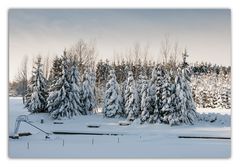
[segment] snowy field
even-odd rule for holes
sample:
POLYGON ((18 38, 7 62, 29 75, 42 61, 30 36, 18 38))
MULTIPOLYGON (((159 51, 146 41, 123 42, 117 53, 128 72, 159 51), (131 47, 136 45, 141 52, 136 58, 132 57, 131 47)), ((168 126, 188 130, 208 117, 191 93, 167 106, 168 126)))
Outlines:
MULTIPOLYGON (((231 155, 231 140, 227 139, 192 139, 178 138, 178 136, 220 137, 231 137, 231 111, 222 109, 198 109, 198 113, 204 113, 204 119, 191 126, 182 125, 170 127, 169 125, 157 124, 146 124, 140 125, 137 119, 130 126, 119 126, 118 122, 124 119, 113 119, 105 118, 99 113, 95 115, 76 117, 70 120, 62 120, 63 124, 53 124, 53 120, 50 119, 47 114, 33 114, 29 115, 29 119, 35 125, 48 132, 61 131, 70 132, 93 133, 113 133, 119 135, 50 135, 50 139, 45 139, 45 134, 23 122, 20 127, 20 132, 29 132, 34 135, 22 137, 18 139, 9 139, 9 157, 14 158, 74 158, 229 158, 231 155), (99 124, 101 128, 87 128, 88 124, 99 124), (218 118, 213 122, 205 122, 205 117, 212 119, 218 118), (44 124, 40 123, 41 118, 44 118, 44 124)), ((9 98, 9 135, 13 135, 15 120, 18 115, 30 114, 23 107, 22 98, 9 98)))

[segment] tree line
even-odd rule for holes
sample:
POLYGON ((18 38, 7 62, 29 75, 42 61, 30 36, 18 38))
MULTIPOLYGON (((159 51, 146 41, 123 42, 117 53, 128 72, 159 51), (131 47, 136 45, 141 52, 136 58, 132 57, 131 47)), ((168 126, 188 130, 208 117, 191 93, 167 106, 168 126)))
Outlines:
POLYGON ((214 107, 231 108, 231 89, 230 84, 231 68, 207 63, 197 63, 189 65, 186 61, 187 56, 188 57, 186 49, 182 55, 183 57, 182 62, 177 62, 178 49, 176 43, 172 49, 167 41, 162 44, 163 63, 157 63, 148 59, 148 47, 142 50, 137 43, 133 50, 128 52, 134 58, 124 58, 111 62, 107 60, 103 61, 101 60, 96 63, 96 51, 94 43, 88 43, 82 40, 68 50, 64 51, 62 56, 56 56, 50 64, 48 59, 43 62, 41 57, 37 58, 32 73, 32 77, 27 81, 26 60, 25 64, 18 81, 11 84, 10 89, 13 84, 20 86, 21 94, 25 99, 24 103, 30 112, 49 112, 52 118, 59 119, 66 117, 70 118, 76 115, 83 115, 95 113, 100 107, 106 117, 124 117, 131 121, 139 117, 142 122, 164 122, 172 125, 183 123, 193 123, 194 118, 196 117, 195 106, 200 107, 214 107))
POLYGON ((87 115, 95 113, 97 109, 97 91, 100 88, 103 92, 103 103, 101 107, 105 117, 123 117, 130 121, 140 118, 141 122, 157 123, 158 122, 173 125, 177 125, 182 123, 193 124, 194 120, 197 116, 195 105, 192 95, 190 84, 190 78, 191 72, 186 61, 187 51, 183 55, 183 62, 175 66, 170 63, 162 63, 156 64, 152 70, 150 80, 147 76, 146 70, 142 69, 139 73, 134 75, 134 66, 127 66, 124 71, 127 75, 123 82, 119 81, 116 76, 120 77, 114 67, 106 67, 106 71, 99 72, 99 63, 95 71, 89 66, 79 66, 79 60, 76 56, 65 50, 61 57, 55 57, 48 80, 44 77, 42 68, 41 57, 38 58, 33 68, 32 75, 27 88, 26 101, 25 107, 32 113, 48 112, 53 119, 71 118, 80 115, 87 115), (83 73, 80 72, 82 67, 85 68, 83 73), (105 80, 105 86, 100 82, 105 80), (105 88, 101 89, 101 84, 105 88), (100 78, 103 80, 98 80, 100 78))
MULTIPOLYGON (((203 63, 199 63, 189 64, 188 68, 191 72, 191 83, 190 83, 193 95, 193 97, 197 107, 204 108, 231 108, 231 67, 227 67, 209 63, 203 63)), ((145 75, 146 79, 150 80, 152 76, 152 72, 156 67, 157 63, 153 61, 141 60, 139 59, 136 64, 132 62, 127 62, 124 60, 110 63, 109 59, 104 61, 101 60, 97 63, 96 68, 96 83, 99 96, 97 98, 99 104, 103 103, 103 97, 105 86, 108 80, 108 76, 110 75, 110 71, 114 69, 115 73, 117 82, 121 84, 127 79, 129 70, 133 72, 133 76, 136 80, 140 80, 141 76, 145 75)), ((177 69, 182 64, 161 63, 167 70, 172 69, 173 71, 177 69)))

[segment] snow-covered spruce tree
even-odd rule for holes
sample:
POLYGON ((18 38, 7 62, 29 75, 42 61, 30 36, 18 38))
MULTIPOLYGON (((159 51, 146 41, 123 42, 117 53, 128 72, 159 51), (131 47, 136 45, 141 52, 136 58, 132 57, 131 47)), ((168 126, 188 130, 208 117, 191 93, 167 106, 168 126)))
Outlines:
POLYGON ((227 102, 227 100, 223 101, 222 94, 226 93, 227 89, 230 90, 230 68, 228 67, 213 65, 205 63, 201 63, 196 65, 192 68, 194 76, 191 79, 191 85, 193 89, 192 90, 194 95, 194 100, 197 106, 198 107, 209 108, 207 107, 216 108, 223 107, 224 109, 227 102))
POLYGON ((204 88, 205 87, 201 78, 202 77, 200 77, 196 75, 192 77, 191 78, 191 84, 193 95, 193 97, 197 107, 201 107, 199 108, 203 107, 203 103, 202 101, 203 97, 202 99, 203 96, 201 95, 204 88))
POLYGON ((116 115, 123 116, 122 109, 122 104, 121 106, 122 101, 121 94, 118 83, 117 83, 115 74, 114 70, 111 70, 110 73, 109 80, 106 85, 106 89, 105 93, 104 100, 103 112, 106 117, 115 117, 116 115))
POLYGON ((188 64, 186 61, 186 57, 188 57, 187 53, 186 49, 183 55, 183 60, 182 67, 177 69, 177 73, 175 79, 175 87, 174 85, 175 91, 174 89, 175 96, 171 96, 172 106, 174 107, 172 112, 168 115, 166 120, 167 120, 170 125, 177 125, 181 123, 189 124, 193 124, 195 119, 197 116, 196 110, 195 103, 193 99, 190 85, 191 79, 191 73, 189 67, 188 69, 188 64))
POLYGON ((93 112, 96 112, 97 107, 97 103, 96 92, 97 91, 96 88, 96 74, 94 70, 92 68, 90 71, 90 75, 89 73, 90 77, 90 82, 93 93, 92 105, 93 107, 93 112))
MULTIPOLYGON (((142 94, 143 85, 144 87, 147 81, 147 78, 144 71, 143 72, 143 68, 141 68, 139 73, 138 79, 136 83, 137 93, 138 91, 139 106, 141 106, 142 94)), ((138 68, 140 68, 139 66, 138 68)))
POLYGON ((156 85, 157 73, 157 69, 154 67, 152 71, 152 75, 151 79, 147 85, 146 84, 147 88, 146 92, 143 92, 141 104, 141 115, 140 119, 141 123, 143 123, 147 121, 149 123, 153 123, 154 117, 154 112, 156 100, 155 96, 156 94, 156 85))
POLYGON ((33 93, 33 85, 34 81, 34 77, 33 74, 28 82, 27 87, 27 91, 25 96, 24 97, 25 101, 26 99, 25 103, 25 107, 26 107, 26 103, 30 100, 33 93))
POLYGON ((41 58, 40 56, 35 64, 35 67, 33 67, 32 77, 30 81, 30 85, 28 87, 27 97, 27 101, 25 106, 28 110, 29 112, 34 113, 46 112, 47 101, 46 100, 48 95, 47 91, 47 87, 46 80, 43 75, 42 66, 43 66, 41 62, 41 58))
POLYGON ((84 93, 83 96, 83 101, 85 105, 85 107, 87 114, 92 114, 96 108, 96 99, 92 85, 93 84, 92 81, 90 74, 90 72, 91 71, 87 70, 84 72, 82 88, 84 93))
POLYGON ((226 109, 231 109, 231 89, 228 89, 226 92, 227 96, 227 100, 226 109))
POLYGON ((163 104, 163 108, 162 108, 160 113, 161 117, 160 118, 161 122, 168 124, 169 124, 172 117, 175 111, 174 108, 176 107, 176 103, 175 105, 174 100, 176 96, 174 90, 175 90, 175 86, 174 82, 175 76, 173 71, 171 69, 170 71, 165 73, 166 82, 165 83, 163 86, 165 93, 163 93, 164 97, 163 104))
POLYGON ((200 94, 201 96, 201 103, 203 108, 206 108, 208 105, 208 91, 206 87, 204 88, 203 89, 200 94))
POLYGON ((124 92, 124 96, 125 102, 124 106, 125 110, 125 114, 127 115, 127 120, 132 121, 136 118, 137 118, 139 114, 139 110, 138 95, 133 76, 133 74, 130 70, 128 73, 128 77, 126 85, 126 88, 124 92))
POLYGON ((197 115, 196 110, 195 102, 194 101, 192 95, 191 88, 189 83, 191 82, 191 76, 190 78, 191 73, 189 69, 187 68, 185 68, 182 70, 184 83, 184 88, 187 99, 186 105, 187 111, 183 114, 186 116, 185 121, 182 121, 186 123, 190 123, 192 124, 197 115))
POLYGON ((165 115, 167 115, 170 110, 170 106, 171 100, 169 96, 170 96, 170 84, 168 83, 167 76, 168 76, 167 71, 162 68, 164 67, 159 67, 157 71, 156 88, 156 100, 154 114, 153 122, 162 122, 165 115))
POLYGON ((139 90, 138 91, 139 97, 140 109, 141 113, 143 110, 142 101, 144 101, 143 98, 146 98, 147 94, 147 90, 149 87, 149 83, 147 79, 146 75, 142 75, 141 78, 141 83, 142 84, 138 85, 138 89, 141 89, 139 90))
POLYGON ((105 62, 104 62, 101 60, 97 63, 96 68, 96 77, 97 87, 102 86, 104 87, 106 84, 110 69, 111 68, 109 64, 109 60, 107 58, 105 62))
POLYGON ((175 93, 176 95, 174 100, 173 100, 175 104, 174 113, 168 118, 170 126, 171 125, 177 125, 182 123, 189 124, 193 124, 195 119, 197 116, 195 105, 195 104, 192 97, 191 89, 188 82, 190 82, 189 70, 186 68, 182 69, 183 70, 179 69, 178 71, 178 75, 176 76, 175 83, 176 87, 175 88, 175 93))
MULTIPOLYGON (((52 67, 50 71, 50 76, 49 74, 48 82, 50 86, 54 84, 62 75, 62 66, 61 68, 62 59, 56 56, 53 61, 53 63, 52 67)), ((51 90, 51 86, 49 90, 50 92, 51 90)))
POLYGON ((145 77, 142 83, 142 86, 140 94, 141 94, 140 110, 141 114, 140 119, 141 123, 143 123, 148 119, 150 115, 149 112, 151 109, 151 104, 150 87, 149 82, 148 82, 145 77))
POLYGON ((221 97, 221 104, 222 108, 226 108, 227 109, 231 108, 230 105, 231 104, 230 101, 231 103, 230 97, 231 99, 230 93, 231 92, 224 87, 222 90, 221 97))
POLYGON ((62 76, 53 84, 52 89, 47 100, 48 102, 48 112, 49 112, 51 117, 54 119, 71 118, 75 113, 75 111, 72 104, 71 105, 72 100, 72 96, 71 87, 69 79, 68 69, 67 62, 66 52, 64 50, 64 54, 62 58, 61 69, 62 67, 62 76))
POLYGON ((122 100, 122 105, 123 115, 126 116, 127 116, 125 110, 125 92, 127 84, 127 80, 126 80, 120 84, 120 88, 122 100))
POLYGON ((214 107, 212 108, 219 108, 220 107, 220 103, 221 97, 220 98, 219 93, 220 95, 219 90, 216 89, 219 87, 215 87, 214 90, 213 101, 213 105, 214 107))
POLYGON ((70 99, 70 103, 71 107, 73 110, 71 114, 73 115, 77 115, 82 114, 80 115, 85 115, 87 114, 84 103, 83 98, 83 92, 80 81, 80 77, 77 65, 76 64, 74 60, 72 67, 71 66, 70 83, 70 90, 71 94, 70 99))

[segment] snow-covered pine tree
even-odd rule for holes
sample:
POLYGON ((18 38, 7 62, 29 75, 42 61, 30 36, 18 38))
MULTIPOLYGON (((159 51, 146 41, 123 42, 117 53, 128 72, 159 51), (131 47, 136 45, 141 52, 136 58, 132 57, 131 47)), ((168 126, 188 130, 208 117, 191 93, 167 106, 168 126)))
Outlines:
POLYGON ((202 98, 201 93, 204 87, 203 83, 199 76, 198 75, 194 75, 196 76, 191 77, 191 84, 193 95, 194 100, 198 108, 199 107, 203 107, 202 98))
POLYGON ((144 97, 145 99, 146 97, 147 90, 149 87, 149 81, 147 79, 146 75, 143 75, 141 78, 141 84, 140 91, 138 93, 140 94, 139 97, 140 104, 141 108, 140 107, 142 113, 143 110, 142 103, 144 97))
POLYGON ((93 111, 96 112, 97 105, 96 92, 96 74, 94 70, 92 69, 91 69, 89 74, 90 76, 90 82, 93 93, 93 97, 92 101, 93 111))
MULTIPOLYGON (((143 86, 147 86, 145 85, 147 81, 147 78, 144 73, 143 68, 141 68, 140 72, 138 72, 139 74, 138 79, 136 83, 136 86, 138 94, 138 98, 139 100, 138 99, 139 105, 140 106, 141 106, 142 96, 142 92, 143 86)), ((141 110, 141 107, 140 108, 141 110)))
POLYGON ((82 115, 87 115, 85 107, 83 100, 83 93, 80 81, 80 77, 79 73, 78 68, 75 61, 74 61, 71 68, 70 79, 70 90, 71 94, 70 99, 70 103, 71 107, 73 110, 71 114, 73 115, 77 115, 81 114, 82 115))
POLYGON ((84 98, 83 98, 84 100, 85 108, 87 112, 87 114, 92 114, 96 108, 96 98, 94 94, 94 91, 92 87, 92 80, 90 75, 90 71, 88 70, 87 69, 84 73, 83 80, 83 84, 82 84, 84 95, 83 93, 84 98))
POLYGON ((102 86, 104 87, 106 84, 110 69, 111 68, 109 64, 109 60, 107 58, 105 62, 104 63, 101 59, 97 64, 96 67, 96 79, 97 87, 102 86))
POLYGON ((146 77, 144 77, 144 79, 142 83, 142 87, 140 92, 141 96, 140 110, 141 114, 140 119, 141 123, 143 123, 148 119, 149 119, 150 116, 149 111, 151 111, 151 103, 150 88, 150 84, 146 79, 146 77))
POLYGON ((208 102, 208 92, 207 87, 204 87, 201 92, 200 94, 201 96, 201 103, 203 108, 207 108, 209 100, 208 102))
MULTIPOLYGON (((52 67, 50 71, 50 76, 49 74, 48 82, 50 86, 54 84, 62 75, 62 66, 61 68, 62 59, 56 56, 53 61, 53 63, 52 67)), ((50 92, 51 90, 51 86, 49 90, 50 92)))
POLYGON ((25 107, 27 108, 29 112, 34 113, 46 112, 47 101, 46 100, 48 95, 47 91, 47 87, 46 80, 44 77, 42 68, 43 66, 41 62, 41 57, 38 57, 36 64, 35 62, 35 67, 33 67, 32 77, 30 81, 30 85, 28 86, 27 99, 26 97, 27 101, 25 107))
MULTIPOLYGON (((216 74, 213 74, 213 78, 212 91, 211 89, 212 93, 213 105, 212 107, 214 108, 218 108, 220 107, 220 103, 221 97, 219 95, 221 90, 219 89, 221 86, 220 87, 221 83, 220 81, 219 83, 218 74, 214 73, 216 74)), ((196 100, 195 103, 197 104, 196 100)), ((215 66, 214 66, 215 68, 217 67, 215 66)))
POLYGON ((229 103, 230 105, 230 93, 225 87, 222 89, 221 96, 221 107, 224 108, 229 109, 230 107, 229 103))
POLYGON ((220 105, 220 101, 221 99, 218 92, 220 92, 216 89, 219 87, 215 87, 213 93, 213 108, 219 108, 220 107, 219 103, 220 105))
POLYGON ((104 95, 104 88, 106 84, 107 76, 106 76, 108 72, 106 72, 106 68, 105 63, 101 60, 97 63, 96 68, 96 98, 97 102, 99 105, 103 105, 104 101, 103 97, 104 95))
POLYGON ((176 96, 174 90, 175 90, 175 86, 174 82, 175 76, 174 72, 171 69, 170 71, 165 73, 165 76, 166 80, 164 85, 163 86, 165 93, 162 94, 164 94, 163 107, 161 110, 161 116, 160 118, 163 123, 169 124, 169 117, 170 119, 175 111, 174 109, 176 105, 174 102, 174 100, 176 96))
POLYGON ((226 91, 227 99, 226 105, 226 109, 231 109, 231 89, 227 89, 226 91))
POLYGON ((125 102, 124 106, 125 110, 125 114, 127 115, 127 119, 130 121, 132 121, 136 118, 137 118, 139 114, 139 110, 138 95, 133 76, 133 74, 130 70, 128 73, 128 77, 126 85, 126 88, 124 92, 124 96, 125 102))
POLYGON ((125 107, 125 92, 127 84, 127 80, 126 80, 120 84, 120 88, 122 100, 122 110, 124 111, 122 111, 124 116, 126 116, 125 107))
POLYGON ((47 105, 50 116, 54 119, 70 118, 74 115, 75 111, 74 110, 73 105, 71 105, 71 100, 72 95, 70 83, 69 78, 67 62, 66 51, 64 51, 64 54, 62 58, 61 69, 62 67, 62 76, 53 84, 52 89, 47 100, 48 101, 48 105, 47 105))
POLYGON ((106 89, 105 93, 104 100, 103 112, 106 117, 115 117, 116 115, 123 116, 122 109, 122 101, 121 94, 118 83, 117 83, 115 74, 114 70, 111 70, 110 73, 109 80, 106 85, 106 89))
POLYGON ((184 89, 187 100, 186 103, 186 109, 187 109, 184 114, 185 118, 185 120, 183 122, 188 124, 189 123, 193 124, 194 121, 197 116, 196 110, 195 103, 192 96, 191 88, 189 83, 191 82, 190 76, 191 74, 190 70, 188 68, 184 68, 182 71, 183 81, 184 81, 184 85, 183 89, 184 89))
POLYGON ((164 67, 159 67, 157 71, 156 88, 156 100, 154 113, 153 122, 162 122, 163 119, 166 114, 169 114, 166 112, 169 112, 168 97, 170 93, 169 92, 169 84, 167 78, 167 71, 162 68, 164 67))
MULTIPOLYGON (((33 75, 28 82, 27 87, 27 91, 25 97, 24 97, 26 101, 26 103, 30 100, 33 92, 33 86, 32 88, 33 84, 33 80, 34 82, 33 78, 34 80, 33 75)), ((25 105, 26 107, 26 104, 25 105)))
POLYGON ((161 110, 164 111, 166 113, 162 119, 162 121, 166 123, 166 122, 169 123, 167 119, 168 115, 173 113, 174 111, 175 104, 173 102, 174 97, 175 99, 175 95, 174 91, 175 87, 174 81, 175 77, 172 71, 171 70, 169 74, 169 71, 166 75, 166 78, 167 82, 165 83, 166 93, 166 102, 163 109, 161 110))
POLYGON ((143 71, 139 72, 138 80, 136 82, 137 91, 139 95, 139 99, 141 99, 141 90, 143 85, 144 75, 143 77, 143 72, 141 72, 143 71))
POLYGON ((192 97, 191 89, 188 82, 190 82, 190 78, 189 73, 190 73, 187 68, 183 68, 185 69, 178 69, 178 74, 176 77, 175 82, 176 88, 175 86, 175 91, 176 95, 174 100, 173 100, 175 104, 174 113, 168 118, 170 126, 171 125, 177 125, 181 123, 189 124, 193 124, 195 119, 197 116, 195 104, 192 97))
POLYGON ((154 113, 156 101, 156 96, 155 98, 156 92, 156 85, 157 73, 157 69, 155 66, 152 71, 151 78, 147 86, 146 96, 144 97, 142 97, 141 106, 142 110, 141 115, 140 121, 141 119, 141 123, 144 123, 146 121, 150 123, 153 123, 154 121, 154 113))

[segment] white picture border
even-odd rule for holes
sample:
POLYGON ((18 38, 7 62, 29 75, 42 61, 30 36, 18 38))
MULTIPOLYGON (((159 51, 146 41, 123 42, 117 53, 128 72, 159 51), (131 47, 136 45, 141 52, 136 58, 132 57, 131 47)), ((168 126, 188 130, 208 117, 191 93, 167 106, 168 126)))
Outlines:
POLYGON ((40 1, 33 0, 0 0, 0 56, 1 60, 0 69, 1 83, 0 88, 1 96, 0 103, 0 116, 0 126, 1 130, 0 141, 1 146, 0 153, 0 158, 1 166, 20 167, 25 167, 29 166, 40 167, 56 166, 58 167, 91 166, 103 167, 111 166, 118 167, 132 166, 142 167, 158 166, 167 167, 171 166, 176 167, 186 166, 197 167, 208 167, 206 166, 215 167, 230 167, 239 165, 240 158, 240 145, 239 147, 240 139, 240 112, 238 106, 240 103, 240 94, 239 90, 240 84, 240 38, 240 6, 238 0, 164 0, 166 1, 158 0, 83 0, 38 0, 40 1), (126 159, 66 159, 10 159, 8 156, 8 130, 7 132, 8 114, 8 24, 8 8, 229 8, 232 12, 232 100, 232 153, 231 158, 227 159, 126 159))

